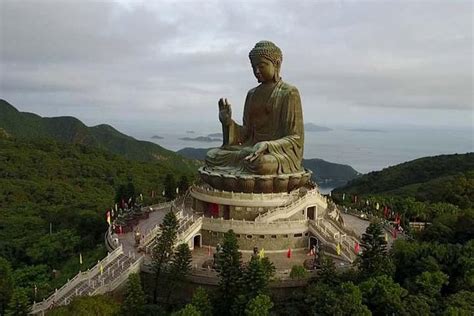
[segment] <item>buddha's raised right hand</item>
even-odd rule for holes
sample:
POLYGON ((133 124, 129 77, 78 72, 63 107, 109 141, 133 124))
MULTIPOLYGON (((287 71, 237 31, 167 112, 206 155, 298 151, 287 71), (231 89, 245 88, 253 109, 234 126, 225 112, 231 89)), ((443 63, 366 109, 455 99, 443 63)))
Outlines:
POLYGON ((230 125, 232 120, 231 117, 232 116, 231 105, 227 100, 226 98, 221 98, 218 103, 219 107, 219 118, 220 122, 224 125, 230 125))

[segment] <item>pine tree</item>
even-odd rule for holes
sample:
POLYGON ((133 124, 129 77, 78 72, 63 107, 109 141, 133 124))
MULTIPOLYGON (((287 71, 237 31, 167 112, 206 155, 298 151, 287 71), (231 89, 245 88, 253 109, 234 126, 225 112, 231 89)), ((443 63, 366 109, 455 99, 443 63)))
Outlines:
POLYGON ((199 316, 203 315, 196 309, 196 307, 191 304, 187 304, 184 308, 178 311, 171 314, 171 316, 199 316))
POLYGON ((27 316, 29 313, 30 309, 28 297, 26 292, 27 291, 22 288, 16 288, 13 292, 5 314, 7 316, 27 316))
POLYGON ((320 261, 321 263, 320 268, 315 279, 311 281, 321 282, 332 285, 336 284, 340 282, 339 276, 334 262, 332 258, 326 255, 322 254, 321 253, 320 261))
POLYGON ((145 295, 142 288, 139 275, 134 273, 134 274, 129 275, 127 283, 126 288, 125 300, 121 306, 121 315, 139 316, 144 315, 145 295))
POLYGON ((387 243, 385 240, 381 223, 376 222, 372 222, 368 227, 362 237, 361 247, 362 251, 358 259, 358 267, 361 274, 362 278, 373 277, 381 275, 392 275, 394 272, 394 266, 388 255, 387 248, 387 243))
POLYGON ((173 256, 167 272, 168 276, 168 292, 166 302, 168 304, 171 296, 180 283, 185 280, 191 269, 192 254, 187 244, 179 244, 173 256))
POLYGON ((207 293, 202 287, 198 287, 194 293, 191 304, 200 312, 202 316, 212 316, 212 306, 207 293))
POLYGON ((242 277, 240 281, 240 292, 232 308, 232 314, 236 315, 240 315, 244 314, 246 306, 256 297, 267 292, 267 288, 269 280, 273 275, 275 269, 272 263, 266 257, 261 259, 256 256, 252 256, 251 259, 244 268, 242 273, 242 277))
POLYGON ((265 292, 268 284, 268 277, 265 271, 265 269, 261 261, 257 256, 253 256, 248 264, 245 268, 243 272, 242 285, 243 283, 243 292, 247 297, 249 301, 258 295, 265 292))
POLYGON ((273 306, 273 304, 270 297, 266 295, 262 294, 260 294, 254 298, 248 303, 246 308, 245 311, 245 315, 248 316, 268 316, 270 310, 273 306))
POLYGON ((178 182, 178 186, 180 194, 183 194, 188 190, 189 186, 189 182, 187 177, 185 176, 187 175, 183 175, 178 182))
POLYGON ((220 279, 219 282, 217 300, 215 304, 217 310, 217 314, 222 315, 229 315, 236 299, 240 292, 240 280, 242 279, 241 256, 235 234, 232 230, 229 230, 224 236, 223 244, 221 253, 218 254, 217 259, 217 267, 220 279))
POLYGON ((3 315, 5 308, 10 300, 14 285, 12 268, 11 267, 10 262, 0 256, 0 281, 1 279, 0 286, 0 315, 3 315))
POLYGON ((176 182, 174 176, 171 174, 167 174, 165 178, 165 184, 164 182, 165 190, 165 196, 168 201, 172 200, 176 198, 176 182))
POLYGON ((161 226, 161 233, 157 236, 155 246, 153 252, 152 264, 155 276, 154 288, 153 297, 153 301, 156 305, 158 294, 159 284, 161 279, 162 273, 166 265, 171 261, 172 257, 173 248, 177 237, 178 221, 174 213, 171 211, 165 215, 163 222, 160 226, 161 226))

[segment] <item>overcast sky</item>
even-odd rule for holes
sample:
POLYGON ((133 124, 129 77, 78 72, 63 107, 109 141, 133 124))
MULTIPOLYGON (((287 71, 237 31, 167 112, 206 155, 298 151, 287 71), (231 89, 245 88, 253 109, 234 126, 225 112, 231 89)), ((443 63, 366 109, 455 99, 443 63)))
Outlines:
POLYGON ((266 39, 275 42, 283 51, 282 78, 300 89, 305 121, 331 127, 340 125, 371 126, 391 126, 404 125, 470 127, 473 123, 473 1, 227 1, 100 1, 0 0, 1 17, 0 62, 1 79, 0 96, 21 110, 37 113, 43 116, 75 116, 89 125, 108 123, 125 132, 133 132, 133 127, 154 126, 158 129, 194 127, 200 124, 218 128, 217 99, 227 97, 233 105, 234 117, 240 122, 246 91, 257 84, 251 72, 247 53, 258 40, 266 39))

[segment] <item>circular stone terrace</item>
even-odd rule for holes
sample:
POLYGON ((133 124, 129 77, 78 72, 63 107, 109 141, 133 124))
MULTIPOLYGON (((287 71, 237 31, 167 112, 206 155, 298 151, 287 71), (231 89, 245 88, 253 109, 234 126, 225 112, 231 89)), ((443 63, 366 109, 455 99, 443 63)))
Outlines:
MULTIPOLYGON (((214 285, 218 283, 218 273, 207 264, 212 260, 216 248, 202 244, 201 230, 203 223, 203 216, 196 216, 191 208, 185 206, 185 199, 144 207, 141 211, 148 212, 147 216, 137 222, 133 229, 121 234, 113 232, 111 228, 105 233, 105 241, 109 254, 92 268, 78 273, 75 277, 58 289, 48 298, 32 305, 32 314, 39 315, 55 306, 68 304, 76 296, 101 294, 112 291, 124 284, 130 274, 141 271, 150 272, 151 252, 155 238, 160 230, 159 226, 162 222, 165 214, 171 210, 176 214, 179 221, 177 244, 184 242, 188 244, 192 252, 192 267, 189 281, 196 283, 214 285), (137 230, 139 234, 137 239, 137 230)), ((304 285, 306 280, 291 280, 290 275, 291 268, 295 265, 303 265, 313 257, 309 252, 309 248, 291 249, 291 255, 288 254, 288 250, 274 251, 265 251, 265 255, 277 267, 274 281, 270 283, 270 287, 292 287, 304 285)), ((341 213, 344 220, 356 235, 361 236, 369 224, 368 220, 357 216, 341 213)), ((351 263, 347 259, 340 256, 330 254, 338 267, 342 269, 350 267, 351 263)), ((284 200, 291 198, 291 194, 280 194, 272 196, 261 195, 257 198, 264 202, 280 198, 284 200)), ((253 251, 241 251, 243 263, 249 261, 253 251)), ((217 219, 205 219, 204 221, 211 221, 213 225, 221 221, 217 219)), ((392 234, 386 234, 389 238, 389 245, 392 241, 392 234)), ((228 197, 221 194, 224 199, 228 197)), ((310 271, 311 276, 315 271, 310 271)))

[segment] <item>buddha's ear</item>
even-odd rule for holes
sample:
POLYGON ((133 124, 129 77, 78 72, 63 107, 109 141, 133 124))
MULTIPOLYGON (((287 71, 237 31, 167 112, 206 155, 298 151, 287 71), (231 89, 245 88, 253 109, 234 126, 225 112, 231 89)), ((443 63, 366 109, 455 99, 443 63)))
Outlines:
POLYGON ((273 77, 274 82, 276 82, 280 80, 280 73, 281 61, 277 60, 274 64, 275 69, 274 78, 273 77))

